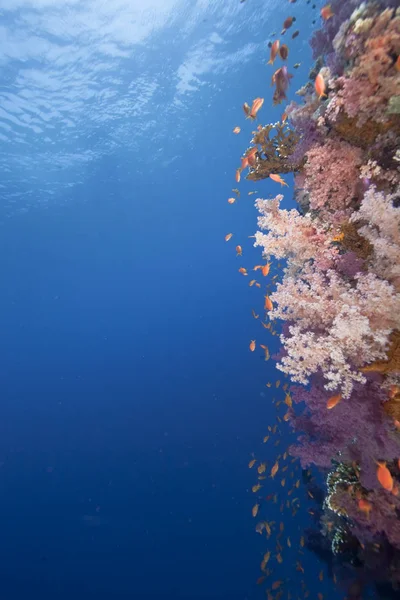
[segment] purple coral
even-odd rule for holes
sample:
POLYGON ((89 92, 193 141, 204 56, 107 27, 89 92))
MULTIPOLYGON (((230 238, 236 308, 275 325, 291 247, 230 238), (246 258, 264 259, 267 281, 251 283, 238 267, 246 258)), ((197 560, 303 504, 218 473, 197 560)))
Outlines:
POLYGON ((325 468, 330 467, 332 458, 344 462, 356 461, 360 466, 360 481, 366 489, 379 489, 379 484, 376 478, 376 460, 392 460, 400 455, 400 435, 396 430, 391 420, 382 409, 386 396, 379 383, 370 378, 365 385, 355 384, 351 397, 340 402, 330 411, 326 406, 330 394, 324 388, 319 377, 315 377, 309 391, 299 386, 291 388, 294 403, 304 402, 306 407, 301 417, 294 416, 291 422, 295 430, 306 432, 299 438, 300 444, 291 447, 291 453, 300 458, 303 467, 313 464, 325 468))

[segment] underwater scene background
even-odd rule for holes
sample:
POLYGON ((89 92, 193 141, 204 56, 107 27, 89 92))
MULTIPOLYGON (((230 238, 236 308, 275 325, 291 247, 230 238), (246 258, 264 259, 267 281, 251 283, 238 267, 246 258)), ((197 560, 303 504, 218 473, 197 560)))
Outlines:
POLYGON ((6 600, 33 598, 239 600, 399 598, 400 590, 400 145, 400 15, 397 1, 289 0, 280 3, 257 0, 112 0, 0 0, 0 221, 1 305, 0 500, 0 594, 6 600))

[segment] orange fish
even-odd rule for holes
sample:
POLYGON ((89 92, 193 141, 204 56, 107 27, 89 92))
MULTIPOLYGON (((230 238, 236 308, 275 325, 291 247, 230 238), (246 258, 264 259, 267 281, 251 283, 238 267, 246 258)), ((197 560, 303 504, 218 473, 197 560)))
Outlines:
POLYGON ((328 20, 330 18, 334 16, 334 14, 331 9, 331 5, 329 3, 322 8, 320 12, 321 16, 324 20, 328 20))
POLYGON ((248 274, 246 269, 242 267, 238 269, 239 273, 243 274, 245 276, 249 275, 248 274))
POLYGON ((236 199, 237 198, 232 197, 228 199, 228 203, 231 204, 235 203, 236 199))
POLYGON ((286 30, 292 26, 293 22, 297 21, 295 17, 289 17, 287 18, 286 18, 283 24, 283 29, 281 33, 282 36, 286 31, 286 30))
POLYGON ((377 462, 378 467, 377 472, 377 479, 384 489, 391 492, 393 489, 393 479, 390 472, 385 463, 381 463, 377 462))
POLYGON ((225 236, 225 240, 226 242, 230 240, 232 238, 233 234, 231 233, 230 233, 225 236))
POLYGON ((398 395, 400 394, 400 387, 396 385, 392 385, 389 390, 389 398, 393 399, 394 398, 398 395))
POLYGON ((264 350, 265 354, 265 361, 268 361, 270 357, 270 355, 268 347, 265 345, 260 345, 260 347, 264 350))
POLYGON ((249 347, 250 351, 253 352, 255 351, 256 346, 256 342, 255 340, 251 340, 249 347))
POLYGON ((259 98, 254 99, 250 112, 249 116, 253 121, 256 117, 258 112, 262 106, 264 102, 264 100, 265 99, 257 97, 259 98))
POLYGON ((282 44, 279 50, 279 54, 281 59, 284 60, 286 60, 288 56, 289 52, 288 46, 286 44, 282 44))
POLYGON ((358 506, 361 511, 366 513, 369 518, 369 514, 372 509, 372 507, 371 503, 366 500, 362 498, 360 498, 358 502, 358 506))
POLYGON ((270 263, 265 264, 267 265, 262 266, 262 272, 263 276, 267 276, 269 274, 270 268, 270 263))
POLYGON ((271 470, 271 477, 274 478, 279 469, 279 463, 277 460, 276 462, 273 466, 271 470))
POLYGON ((242 247, 239 245, 237 245, 236 248, 237 256, 242 256, 242 247))
POLYGON ((252 310, 252 314, 255 319, 258 319, 259 317, 260 316, 256 313, 255 312, 253 308, 252 310))
POLYGON ((266 463, 261 463, 258 468, 257 470, 259 474, 261 474, 265 472, 266 470, 266 463))
POLYGON ((256 280, 254 279, 249 282, 249 286, 252 287, 256 282, 256 280))
POLYGON ((327 94, 325 93, 326 85, 325 87, 325 82, 321 73, 318 73, 315 80, 315 90, 320 100, 323 96, 327 97, 327 94))
POLYGON ((400 72, 400 55, 399 55, 396 60, 395 65, 394 65, 397 72, 400 72))
MULTIPOLYGON (((256 155, 258 151, 258 149, 257 147, 253 147, 246 156, 248 161, 248 166, 254 166, 254 165, 256 161, 256 155)), ((249 191, 249 195, 253 194, 250 192, 249 191)), ((256 193, 256 192, 252 192, 254 193, 256 193)))
POLYGON ((247 156, 241 158, 241 168, 239 169, 243 170, 245 169, 249 166, 249 162, 247 156))
POLYGON ((342 398, 341 394, 337 394, 337 395, 331 397, 327 402, 327 409, 332 409, 340 402, 342 398))
POLYGON ((274 181, 281 184, 282 186, 284 185, 288 186, 288 184, 282 179, 280 175, 276 174, 270 174, 269 177, 274 181))
POLYGON ((253 459, 249 462, 248 467, 251 468, 252 468, 256 462, 256 459, 253 459))
POLYGON ((273 306, 272 302, 268 296, 266 294, 265 299, 264 309, 269 311, 273 309, 273 306))
POLYGON ((279 40, 275 40, 272 45, 271 47, 270 54, 270 59, 267 64, 274 64, 274 62, 278 53, 280 44, 279 40))
POLYGON ((259 504, 255 504, 252 509, 252 516, 255 518, 257 516, 260 504, 259 506, 259 504))
POLYGON ((238 184, 240 181, 241 176, 240 171, 240 169, 238 169, 236 170, 235 179, 238 184))
POLYGON ((233 133, 235 134, 239 134, 241 130, 241 128, 237 126, 233 129, 233 133))
POLYGON ((282 123, 285 123, 287 119, 287 114, 285 111, 282 115, 281 119, 282 123))
POLYGON ((248 117, 250 112, 250 107, 246 101, 243 105, 243 109, 245 113, 246 117, 248 117))
POLYGON ((272 590, 277 590, 283 583, 283 581, 281 580, 277 580, 279 581, 275 581, 272 585, 272 590))
POLYGON ((252 487, 252 492, 254 493, 258 492, 261 488, 262 486, 259 484, 257 484, 252 487))
POLYGON ((324 574, 322 569, 319 574, 319 580, 322 581, 323 581, 323 576, 324 574))

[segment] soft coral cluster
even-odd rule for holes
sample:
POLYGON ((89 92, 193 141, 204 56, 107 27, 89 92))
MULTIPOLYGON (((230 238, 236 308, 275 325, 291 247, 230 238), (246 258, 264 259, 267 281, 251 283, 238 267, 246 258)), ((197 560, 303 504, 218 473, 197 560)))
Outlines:
POLYGON ((349 117, 356 117, 359 126, 363 125, 369 118, 379 122, 385 122, 389 120, 388 108, 392 98, 400 95, 400 82, 395 63, 400 51, 400 14, 396 13, 394 9, 386 9, 376 16, 372 5, 366 5, 363 11, 355 11, 349 20, 343 24, 333 42, 337 55, 341 55, 352 64, 352 68, 348 69, 344 75, 331 81, 336 93, 334 100, 336 106, 340 106, 349 117))
POLYGON ((362 157, 360 149, 338 139, 333 138, 328 140, 323 144, 315 144, 307 151, 307 161, 304 168, 305 180, 305 188, 310 194, 310 207, 315 210, 334 212, 340 211, 340 215, 344 218, 356 195, 357 180, 362 157))
MULTIPOLYGON (((359 492, 370 499, 376 510, 375 519, 368 524, 353 497, 339 495, 336 500, 353 521, 355 535, 363 541, 362 531, 371 537, 384 535, 390 544, 400 547, 400 530, 393 520, 400 510, 399 501, 382 488, 376 477, 376 460, 384 460, 393 466, 400 455, 400 425, 388 403, 390 388, 400 385, 400 162, 397 149, 400 136, 400 75, 398 68, 400 49, 400 9, 394 10, 395 0, 359 4, 358 0, 332 0, 333 15, 313 38, 317 73, 322 68, 322 75, 327 85, 327 99, 321 101, 305 86, 304 105, 298 106, 293 103, 286 110, 299 142, 290 156, 295 172, 296 198, 301 204, 301 212, 280 209, 282 195, 270 200, 257 200, 259 230, 255 236, 255 245, 262 247, 264 256, 287 260, 283 278, 270 296, 273 306, 268 317, 284 321, 281 336, 282 348, 278 368, 300 385, 293 389, 294 406, 289 412, 292 425, 301 436, 291 452, 301 458, 303 466, 313 464, 329 469, 332 459, 357 467, 359 492), (328 397, 340 391, 340 401, 331 411, 327 409, 328 397), (297 413, 303 400, 305 408, 302 414, 297 413)), ((400 484, 400 471, 391 468, 393 475, 400 484)))

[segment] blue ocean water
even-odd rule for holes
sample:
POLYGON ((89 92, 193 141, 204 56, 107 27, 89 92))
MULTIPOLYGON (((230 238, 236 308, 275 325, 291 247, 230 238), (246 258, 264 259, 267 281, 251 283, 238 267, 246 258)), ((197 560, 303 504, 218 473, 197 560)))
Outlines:
MULTIPOLYGON (((297 18, 285 41, 289 44, 289 71, 294 74, 289 98, 306 82, 312 59, 308 39, 319 23, 319 5, 258 0, 114 0, 110 3, 91 0, 0 0, 0 195, 1 329, 0 394, 0 593, 2 599, 191 599, 250 600, 265 597, 264 589, 255 584, 267 542, 255 533, 252 515, 254 474, 246 467, 253 451, 272 461, 277 448, 261 444, 268 425, 277 421, 265 383, 278 377, 272 361, 264 362, 263 352, 249 353, 250 338, 264 343, 250 310, 262 311, 263 294, 238 274, 238 267, 260 263, 260 253, 248 238, 257 230, 254 199, 281 191, 274 182, 235 182, 234 175, 242 153, 250 143, 252 124, 244 119, 242 104, 260 95, 265 98, 259 122, 278 121, 285 106, 273 107, 268 42, 290 14, 297 18), (243 247, 242 259, 223 238, 230 231, 243 247), (241 198, 232 207, 226 202, 234 187, 240 187, 241 198), (239 136, 231 134, 236 124, 243 128, 239 136), (290 35, 297 28, 301 34, 292 42, 290 35)), ((306 550, 303 560, 305 575, 296 572, 292 558, 275 568, 276 578, 288 578, 286 589, 302 597, 300 582, 304 578, 313 598, 321 591, 326 599, 339 597, 327 575, 321 584, 317 574, 325 566, 306 550)), ((293 519, 283 515, 286 534, 296 537, 310 524, 305 489, 299 490, 304 507, 293 519)), ((292 186, 285 190, 285 206, 294 206, 292 186)), ((286 427, 282 427, 281 448, 290 442, 286 427)), ((265 493, 276 493, 278 484, 266 482, 265 493)))

